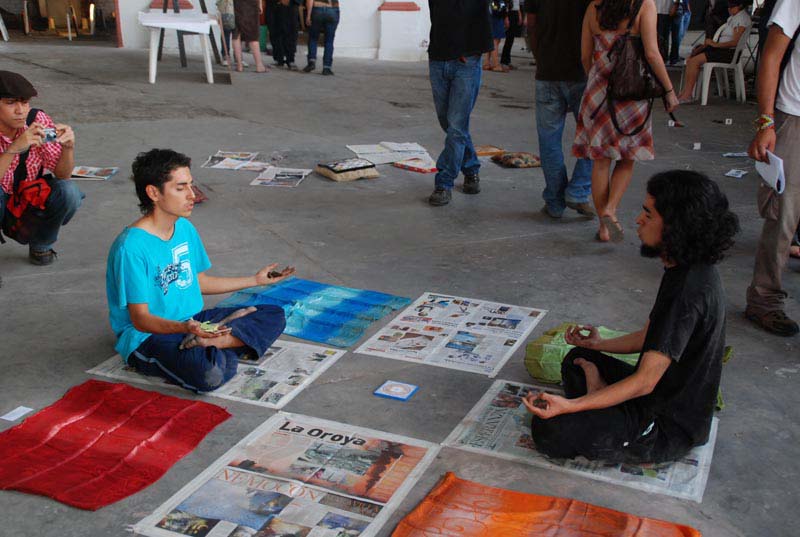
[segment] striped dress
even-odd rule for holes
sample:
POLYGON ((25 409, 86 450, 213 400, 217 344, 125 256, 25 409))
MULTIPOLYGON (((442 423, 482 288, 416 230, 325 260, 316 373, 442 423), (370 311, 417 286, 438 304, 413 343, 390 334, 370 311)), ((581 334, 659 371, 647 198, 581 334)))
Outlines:
MULTIPOLYGON (((620 34, 615 31, 604 31, 594 36, 594 55, 593 64, 588 75, 588 81, 583 96, 577 123, 576 136, 572 151, 574 156, 594 160, 607 158, 613 160, 654 160, 654 154, 651 119, 647 119, 647 124, 638 134, 631 136, 624 136, 614 127, 606 100, 608 78, 614 66, 606 54, 620 34)), ((630 132, 643 123, 647 115, 648 101, 625 101, 614 103, 618 123, 623 132, 630 132)))

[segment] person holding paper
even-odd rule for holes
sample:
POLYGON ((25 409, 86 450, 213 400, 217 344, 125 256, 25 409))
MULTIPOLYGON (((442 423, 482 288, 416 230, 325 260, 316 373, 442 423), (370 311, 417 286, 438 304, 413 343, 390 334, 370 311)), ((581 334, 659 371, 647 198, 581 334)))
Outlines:
POLYGON ((797 38, 800 27, 800 0, 778 0, 768 22, 769 32, 759 63, 757 90, 759 117, 755 122, 757 131, 749 149, 750 156, 758 161, 768 162, 768 151, 783 160, 784 182, 781 194, 763 182, 759 185, 758 204, 760 215, 765 219, 756 254, 753 278, 747 290, 746 317, 758 326, 773 334, 781 336, 793 336, 800 332, 799 324, 787 316, 784 310, 784 300, 788 295, 782 287, 782 272, 787 263, 792 239, 800 221, 800 92, 800 48, 797 38))
POLYGON ((530 394, 522 401, 532 414, 532 437, 537 449, 552 458, 571 458, 579 456, 616 462, 640 463, 676 460, 684 456, 692 447, 704 444, 708 438, 721 375, 725 338, 726 300, 716 265, 734 243, 733 238, 739 229, 737 216, 728 209, 728 201, 715 182, 694 171, 674 170, 657 174, 648 181, 645 200, 637 220, 642 256, 660 258, 664 271, 656 299, 648 318, 640 330, 617 338, 603 339, 593 326, 573 326, 566 334, 566 342, 575 346, 562 362, 562 378, 566 397, 546 393, 530 394), (637 366, 631 366, 606 354, 640 352, 637 366))
POLYGON ((133 164, 133 177, 143 216, 124 229, 111 246, 107 262, 106 285, 110 323, 117 338, 116 349, 128 365, 146 375, 160 376, 189 390, 203 392, 214 390, 232 378, 236 373, 240 355, 261 356, 285 329, 284 309, 273 305, 262 305, 243 308, 215 308, 204 310, 202 294, 222 294, 250 287, 274 284, 294 274, 294 268, 288 267, 279 272, 273 263, 249 277, 217 277, 206 273, 211 265, 200 237, 189 219, 195 202, 189 158, 172 150, 155 149, 137 156, 133 164))

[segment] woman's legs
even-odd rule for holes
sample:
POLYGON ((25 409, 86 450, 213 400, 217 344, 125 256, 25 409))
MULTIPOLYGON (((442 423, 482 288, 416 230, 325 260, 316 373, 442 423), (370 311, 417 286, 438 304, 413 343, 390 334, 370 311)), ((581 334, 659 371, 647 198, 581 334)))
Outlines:
POLYGON ((251 52, 254 57, 256 72, 262 73, 267 70, 263 63, 260 49, 260 45, 258 41, 250 41, 249 44, 251 52))
POLYGON ((621 200, 630 183, 632 176, 634 161, 630 160, 621 160, 616 162, 610 181, 610 189, 604 213, 597 213, 601 216, 609 216, 616 222, 616 211, 621 200))
MULTIPOLYGON (((605 214, 606 208, 608 202, 610 186, 610 170, 611 160, 606 158, 593 161, 591 181, 591 190, 593 201, 597 214, 601 216, 605 214)), ((597 235, 598 240, 605 242, 610 240, 609 233, 601 219, 597 235)))
POLYGON ((233 39, 233 48, 234 56, 236 63, 236 70, 240 72, 243 71, 242 60, 242 49, 241 36, 240 34, 236 34, 233 39))
POLYGON ((688 59, 685 66, 686 73, 684 87, 680 95, 678 95, 679 100, 690 100, 692 97, 694 92, 694 88, 703 65, 707 62, 707 57, 703 52, 688 59))

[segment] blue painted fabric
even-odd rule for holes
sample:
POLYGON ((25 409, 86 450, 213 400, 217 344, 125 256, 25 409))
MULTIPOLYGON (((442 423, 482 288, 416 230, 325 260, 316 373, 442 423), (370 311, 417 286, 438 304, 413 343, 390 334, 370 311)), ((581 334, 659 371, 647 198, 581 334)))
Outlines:
POLYGON ((338 347, 348 347, 356 343, 371 324, 387 315, 408 305, 411 299, 373 291, 349 288, 296 278, 291 278, 272 286, 251 288, 240 291, 220 303, 218 307, 240 307, 262 305, 277 305, 284 309, 286 320, 285 334, 295 337, 338 347))

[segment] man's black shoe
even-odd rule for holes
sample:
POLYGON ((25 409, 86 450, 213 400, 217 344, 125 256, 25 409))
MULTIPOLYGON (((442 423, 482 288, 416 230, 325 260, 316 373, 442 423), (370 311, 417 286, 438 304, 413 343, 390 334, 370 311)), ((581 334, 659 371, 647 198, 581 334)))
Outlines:
POLYGON ((287 63, 286 66, 288 70, 293 71, 297 71, 298 69, 297 65, 294 63, 287 63))
POLYGON ((304 73, 308 73, 314 71, 316 67, 314 62, 310 62, 303 68, 303 71, 304 73))
POLYGON ((57 253, 53 249, 49 249, 45 251, 40 251, 29 249, 29 259, 30 263, 38 266, 42 266, 51 265, 55 260, 57 253))
POLYGON ((478 173, 467 175, 465 174, 464 178, 463 187, 463 193, 468 194, 477 194, 481 191, 480 186, 480 179, 478 173))
POLYGON ((277 67, 281 67, 285 64, 284 63, 283 61, 275 61, 274 60, 273 65, 277 67))
POLYGON ((435 206, 441 206, 445 205, 449 203, 451 199, 451 190, 439 187, 437 187, 430 196, 428 200, 430 205, 435 206))
POLYGON ((784 311, 780 310, 773 310, 759 316, 753 312, 745 311, 746 318, 763 329, 775 335, 786 337, 794 336, 800 332, 800 326, 786 315, 784 311))
POLYGON ((329 68, 325 67, 324 69, 323 67, 322 75, 328 76, 332 76, 334 75, 333 71, 329 68))

